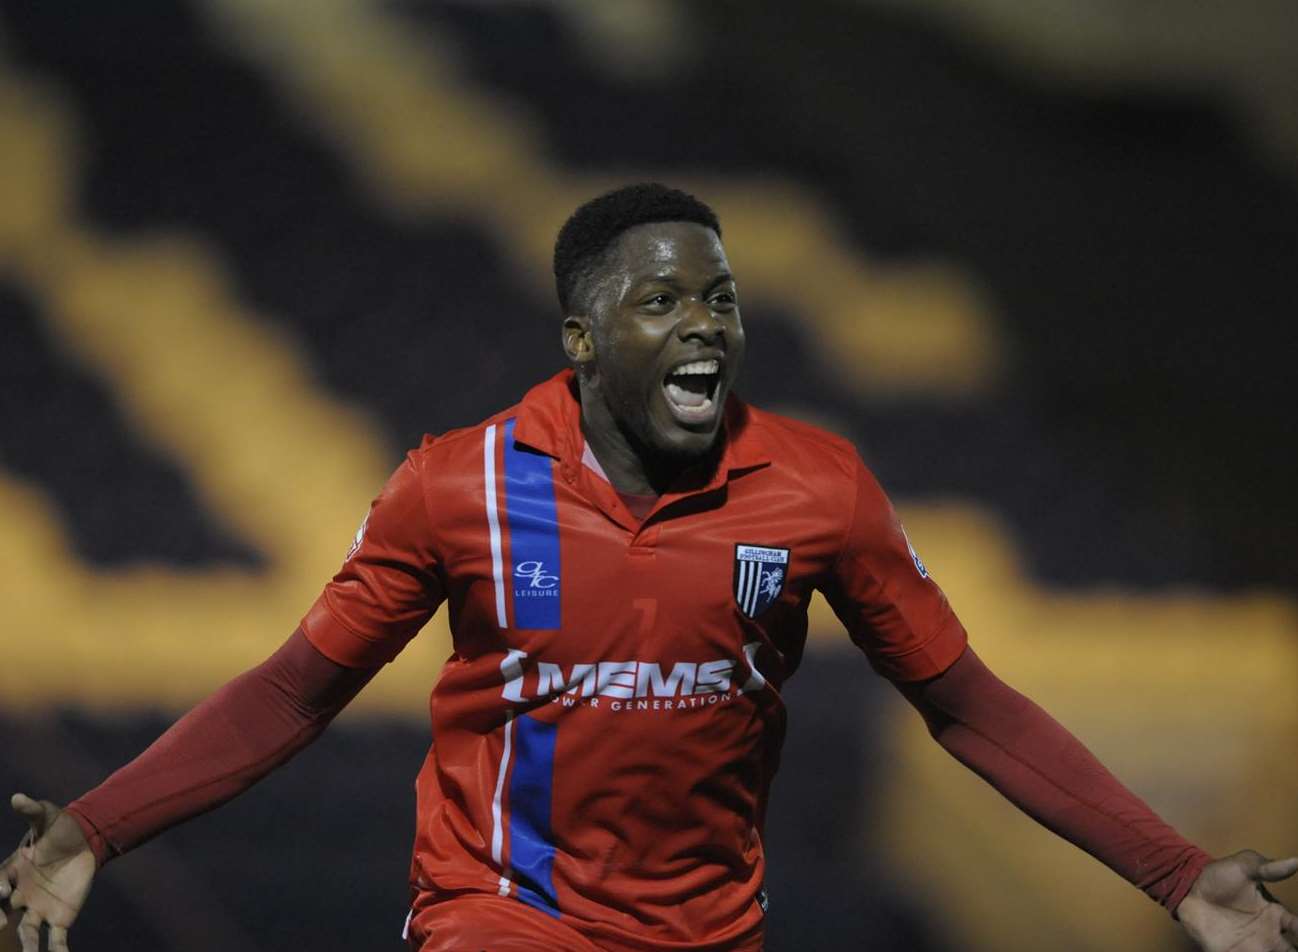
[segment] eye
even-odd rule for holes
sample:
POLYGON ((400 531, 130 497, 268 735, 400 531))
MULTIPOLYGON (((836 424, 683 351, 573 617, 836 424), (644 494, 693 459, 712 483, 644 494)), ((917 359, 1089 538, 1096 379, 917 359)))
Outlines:
POLYGON ((728 312, 734 309, 737 304, 737 298, 734 291, 727 290, 719 292, 710 299, 710 305, 715 311, 728 312))
POLYGON ((668 311, 674 306, 675 300, 670 294, 661 292, 653 295, 648 298, 643 302, 642 306, 652 310, 663 311, 668 311))

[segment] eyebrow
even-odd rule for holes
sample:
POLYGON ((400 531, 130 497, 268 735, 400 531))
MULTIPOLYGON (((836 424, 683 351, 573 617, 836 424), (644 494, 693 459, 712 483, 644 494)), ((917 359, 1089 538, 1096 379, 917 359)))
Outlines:
MULTIPOLYGON (((636 281, 633 286, 637 288, 649 283, 665 283, 678 291, 682 286, 675 272, 659 272, 661 273, 646 276, 636 281)), ((710 292, 720 285, 733 282, 733 275, 728 272, 720 272, 705 286, 705 293, 710 292)))

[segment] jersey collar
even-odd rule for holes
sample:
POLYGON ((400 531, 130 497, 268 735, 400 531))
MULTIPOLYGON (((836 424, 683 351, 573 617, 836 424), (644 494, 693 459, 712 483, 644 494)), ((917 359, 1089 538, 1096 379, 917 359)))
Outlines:
MULTIPOLYGON (((585 440, 581 430, 581 407, 575 372, 569 367, 526 392, 516 412, 515 439, 558 460, 565 475, 572 478, 579 469, 585 440)), ((744 471, 768 465, 771 457, 749 407, 732 393, 727 399, 722 437, 725 442, 720 463, 707 484, 696 487, 691 491, 704 491, 717 488, 731 477, 744 471)))

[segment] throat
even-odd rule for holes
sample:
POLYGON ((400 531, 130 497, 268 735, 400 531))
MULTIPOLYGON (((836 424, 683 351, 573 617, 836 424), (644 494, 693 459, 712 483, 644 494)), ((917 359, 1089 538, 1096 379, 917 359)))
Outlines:
POLYGON ((641 452, 637 450, 638 443, 631 434, 611 421, 608 431, 593 425, 583 414, 582 429, 584 440, 583 463, 610 484, 619 495, 661 495, 662 491, 655 484, 641 452))
MULTIPOLYGON (((656 499, 669 491, 678 490, 686 479, 687 474, 701 463, 699 459, 666 455, 652 452, 641 444, 631 432, 619 427, 616 431, 620 439, 609 440, 583 426, 583 433, 586 443, 582 456, 589 454, 593 466, 588 464, 588 468, 602 476, 623 499, 628 496, 656 499)), ((635 509, 626 503, 631 512, 635 509)))
POLYGON ((656 494, 638 494, 618 492, 620 500, 633 517, 638 521, 643 522, 653 509, 660 497, 656 494))
POLYGON ((628 424, 614 416, 603 399, 583 388, 581 395, 581 430, 587 449, 591 452, 606 480, 618 493, 659 496, 671 491, 687 491, 698 481, 691 475, 696 472, 706 473, 703 482, 707 482, 719 456, 720 440, 708 451, 698 455, 665 453, 646 444, 628 424))

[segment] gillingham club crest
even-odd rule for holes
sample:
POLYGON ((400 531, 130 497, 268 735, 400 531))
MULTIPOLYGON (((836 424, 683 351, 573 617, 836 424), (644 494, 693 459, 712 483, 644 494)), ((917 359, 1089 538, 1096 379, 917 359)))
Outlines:
POLYGON ((782 592, 788 568, 790 550, 786 548, 769 547, 746 544, 735 544, 734 595, 739 608, 746 617, 755 618, 769 608, 782 592))

